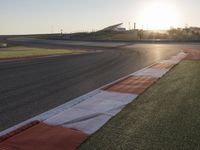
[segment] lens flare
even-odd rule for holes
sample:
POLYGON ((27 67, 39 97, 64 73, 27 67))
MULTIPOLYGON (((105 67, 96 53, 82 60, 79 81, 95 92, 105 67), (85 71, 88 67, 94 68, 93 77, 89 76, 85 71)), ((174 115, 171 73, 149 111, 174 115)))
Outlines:
POLYGON ((138 16, 139 23, 145 26, 145 27, 148 26, 148 29, 158 30, 161 29, 169 29, 171 26, 176 27, 180 24, 180 21, 179 12, 175 6, 167 2, 159 1, 155 1, 152 3, 146 4, 141 10, 138 16))

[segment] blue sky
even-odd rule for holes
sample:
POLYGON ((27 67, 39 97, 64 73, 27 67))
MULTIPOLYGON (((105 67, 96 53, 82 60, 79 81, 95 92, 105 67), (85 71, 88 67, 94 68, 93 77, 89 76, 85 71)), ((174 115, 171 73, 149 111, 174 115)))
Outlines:
MULTIPOLYGON (((123 22, 125 27, 128 27, 128 23, 131 22, 131 23, 136 22, 138 27, 142 27, 146 28, 151 27, 151 22, 144 22, 144 19, 148 19, 148 14, 142 13, 153 3, 157 3, 159 0, 0 0, 0 34, 16 34, 39 33, 44 33, 59 32, 61 28, 65 32, 71 32, 88 31, 97 30, 113 24, 123 22), (143 22, 139 21, 143 17, 143 22)), ((169 20, 169 26, 183 26, 186 24, 193 26, 200 26, 200 17, 199 12, 200 0, 160 0, 159 3, 169 3, 175 10, 179 15, 176 19, 180 21, 176 25, 170 24, 169 20)))

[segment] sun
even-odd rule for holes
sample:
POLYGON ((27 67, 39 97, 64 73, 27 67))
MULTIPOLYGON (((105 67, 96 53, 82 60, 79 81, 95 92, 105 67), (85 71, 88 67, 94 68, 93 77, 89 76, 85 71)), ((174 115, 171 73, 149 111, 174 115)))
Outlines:
POLYGON ((172 26, 174 27, 178 26, 180 22, 179 19, 179 13, 176 7, 169 3, 161 1, 154 1, 153 3, 145 4, 145 5, 141 10, 138 16, 139 18, 139 23, 146 27, 146 28, 154 30, 164 29, 168 29, 172 26))

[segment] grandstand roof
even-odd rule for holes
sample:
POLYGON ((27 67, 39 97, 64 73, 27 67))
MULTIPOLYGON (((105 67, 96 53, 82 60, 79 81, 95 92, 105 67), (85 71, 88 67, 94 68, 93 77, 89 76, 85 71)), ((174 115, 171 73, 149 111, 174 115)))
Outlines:
POLYGON ((114 31, 118 29, 116 28, 118 28, 124 23, 120 23, 120 24, 113 25, 105 28, 100 31, 114 31))

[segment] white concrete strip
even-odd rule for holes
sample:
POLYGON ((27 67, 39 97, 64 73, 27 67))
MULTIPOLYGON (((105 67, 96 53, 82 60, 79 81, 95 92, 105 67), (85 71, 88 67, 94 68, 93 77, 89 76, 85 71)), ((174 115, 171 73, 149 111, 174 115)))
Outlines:
POLYGON ((99 129, 114 116, 120 112, 125 106, 121 106, 123 107, 120 107, 110 111, 103 114, 99 114, 94 117, 84 120, 78 122, 70 123, 62 125, 63 127, 70 128, 74 128, 79 130, 87 134, 92 134, 94 133, 99 129))
POLYGON ((183 52, 179 53, 178 55, 174 56, 172 56, 170 60, 174 60, 177 61, 175 60, 180 61, 183 59, 187 56, 187 54, 183 52))
POLYGON ((189 54, 187 54, 184 52, 180 52, 177 56, 182 59, 183 59, 189 54))
POLYGON ((114 116, 121 111, 124 107, 123 105, 122 107, 120 107, 105 113, 106 114, 99 114, 94 117, 88 119, 73 123, 70 123, 62 125, 64 127, 68 128, 72 128, 77 129, 87 134, 92 134, 94 133, 99 129, 114 116))
POLYGON ((83 117, 89 115, 97 114, 101 113, 105 113, 120 107, 126 105, 134 100, 137 96, 137 95, 132 94, 128 94, 112 92, 103 91, 99 93, 78 104, 73 107, 58 114, 46 120, 45 122, 60 124, 62 124, 62 122, 65 122, 73 120, 77 118, 83 117), (78 111, 81 111, 79 114, 78 111))
POLYGON ((174 65, 179 63, 181 61, 179 60, 164 60, 159 63, 164 64, 174 64, 174 65))
POLYGON ((119 105, 125 105, 133 101, 137 96, 138 95, 130 94, 121 93, 113 92, 103 91, 99 93, 90 98, 79 104, 73 107, 76 108, 86 109, 87 110, 89 108, 95 111, 104 112, 108 111, 112 109, 112 107, 116 108, 116 104, 118 108, 119 105))
POLYGON ((103 114, 99 115, 95 116, 97 117, 87 119, 87 120, 80 121, 75 123, 67 124, 62 125, 63 127, 76 129, 90 135, 94 133, 101 128, 104 124, 110 120, 112 116, 107 115, 103 114))
POLYGON ((160 78, 164 75, 170 70, 168 69, 160 69, 148 68, 146 69, 145 69, 139 72, 134 73, 131 75, 138 76, 150 76, 158 78, 160 78))
POLYGON ((61 125, 61 126, 74 128, 82 131, 86 133, 90 133, 94 132, 104 124, 105 124, 106 120, 108 120, 113 116, 117 114, 121 109, 129 103, 133 101, 137 96, 138 95, 130 94, 125 94, 113 92, 111 92, 103 91, 99 93, 77 105, 50 118, 44 121, 46 123, 54 125, 61 125), (90 122, 93 122, 92 127, 90 131, 86 127, 91 125, 90 122))

